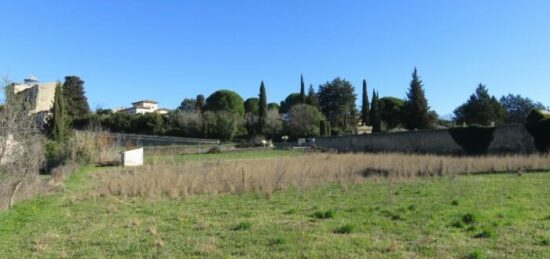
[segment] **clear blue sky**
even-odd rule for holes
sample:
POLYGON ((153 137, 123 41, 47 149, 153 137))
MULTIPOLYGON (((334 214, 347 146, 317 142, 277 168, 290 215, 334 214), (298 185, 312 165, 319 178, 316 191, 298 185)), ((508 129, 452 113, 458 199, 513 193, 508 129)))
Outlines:
POLYGON ((164 107, 175 109, 184 97, 195 97, 199 92, 207 96, 218 89, 232 89, 245 98, 257 96, 260 81, 265 80, 269 102, 279 102, 291 92, 299 91, 300 72, 304 74, 306 84, 318 85, 339 76, 353 82, 359 98, 362 78, 367 78, 369 89, 376 88, 382 96, 404 97, 415 65, 423 80, 430 105, 441 115, 450 113, 472 93, 479 82, 487 84, 491 94, 499 97, 510 92, 520 94, 550 105, 550 0, 510 1, 505 0, 417 1, 242 1, 145 1, 127 0, 105 1, 82 1, 8 0, 0 2, 0 74, 20 82, 27 74, 34 74, 42 81, 62 80, 66 75, 77 75, 83 78, 91 109, 127 106, 133 101, 141 99, 155 99, 164 107))

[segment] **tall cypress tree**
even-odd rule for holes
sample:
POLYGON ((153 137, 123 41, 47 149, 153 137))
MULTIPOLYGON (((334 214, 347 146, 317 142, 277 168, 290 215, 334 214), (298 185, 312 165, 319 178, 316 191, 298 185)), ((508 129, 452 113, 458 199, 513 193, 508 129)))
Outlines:
POLYGON ((265 87, 263 81, 261 81, 259 97, 259 108, 258 106, 259 115, 258 132, 262 134, 264 127, 265 123, 267 114, 267 100, 265 87))
POLYGON ((72 120, 85 117, 86 115, 90 113, 90 110, 83 86, 85 82, 76 76, 66 76, 63 85, 63 93, 65 101, 67 105, 66 109, 69 117, 72 120))
POLYGON ((373 88, 373 94, 371 102, 370 117, 370 122, 372 125, 372 132, 380 132, 381 130, 381 119, 380 114, 379 99, 378 94, 373 88))
POLYGON ((305 86, 303 78, 303 76, 301 73, 301 84, 300 95, 300 99, 302 103, 305 103, 306 99, 305 90, 305 86))
POLYGON ((64 98, 63 88, 59 82, 56 87, 55 94, 54 93, 53 115, 50 120, 51 127, 52 131, 51 133, 52 137, 56 142, 60 143, 64 143, 68 138, 69 130, 70 126, 70 122, 66 108, 66 102, 64 98))
POLYGON ((361 112, 362 124, 364 125, 368 125, 370 124, 369 119, 369 102, 367 90, 367 84, 366 79, 363 80, 362 99, 362 108, 361 112))
POLYGON ((407 98, 403 107, 403 123, 406 128, 410 130, 419 129, 424 129, 429 128, 435 119, 433 116, 433 113, 430 113, 430 108, 426 99, 424 91, 422 82, 418 76, 416 67, 415 67, 412 77, 409 90, 407 94, 407 98))

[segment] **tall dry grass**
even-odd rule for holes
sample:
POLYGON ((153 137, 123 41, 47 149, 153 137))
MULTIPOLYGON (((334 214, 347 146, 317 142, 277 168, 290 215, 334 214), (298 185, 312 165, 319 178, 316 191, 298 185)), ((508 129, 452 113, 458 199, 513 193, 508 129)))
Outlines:
POLYGON ((239 193, 250 191, 262 192, 269 196, 272 192, 286 189, 291 187, 305 189, 324 183, 339 183, 343 186, 358 183, 371 176, 379 177, 406 178, 432 176, 455 176, 461 174, 501 172, 512 172, 536 170, 550 170, 550 156, 523 156, 454 157, 444 156, 391 154, 309 154, 304 156, 232 161, 178 163, 167 161, 163 164, 158 164, 135 168, 119 168, 105 170, 93 175, 98 181, 97 189, 90 195, 114 195, 124 197, 184 197, 195 194, 239 193))

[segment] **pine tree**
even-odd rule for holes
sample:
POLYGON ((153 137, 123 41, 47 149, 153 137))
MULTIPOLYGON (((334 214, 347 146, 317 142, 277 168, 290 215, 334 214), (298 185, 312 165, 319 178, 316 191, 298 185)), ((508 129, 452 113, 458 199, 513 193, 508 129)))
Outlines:
POLYGON ((305 90, 305 86, 303 78, 303 75, 301 75, 301 84, 300 95, 300 99, 302 103, 305 103, 306 99, 305 90))
POLYGON ((67 106, 66 108, 68 116, 72 120, 84 117, 90 113, 90 110, 83 86, 84 82, 79 77, 75 76, 66 76, 63 85, 63 93, 65 101, 67 106))
POLYGON ((261 81, 259 97, 259 105, 258 109, 259 113, 258 132, 262 133, 264 128, 267 114, 267 100, 265 87, 263 81, 261 81))
POLYGON ((60 83, 56 86, 55 95, 54 93, 53 115, 50 120, 52 130, 51 135, 54 140, 59 143, 64 143, 68 138, 70 122, 66 108, 66 102, 64 99, 63 88, 60 83))
POLYGON ((403 123, 406 128, 410 130, 419 129, 425 129, 430 127, 433 123, 435 119, 434 117, 434 113, 430 112, 430 108, 426 99, 424 91, 422 82, 419 78, 417 74, 417 70, 415 67, 412 77, 409 90, 407 94, 407 98, 404 105, 403 110, 403 123))
POLYGON ((369 119, 369 102, 367 90, 367 83, 365 79, 363 81, 363 87, 362 92, 363 90, 362 97, 362 111, 361 109, 362 123, 364 125, 368 125, 370 124, 369 119))
POLYGON ((381 125, 380 110, 379 103, 380 105, 378 94, 373 88, 373 93, 371 102, 370 117, 370 122, 372 125, 372 132, 380 132, 381 130, 381 125))

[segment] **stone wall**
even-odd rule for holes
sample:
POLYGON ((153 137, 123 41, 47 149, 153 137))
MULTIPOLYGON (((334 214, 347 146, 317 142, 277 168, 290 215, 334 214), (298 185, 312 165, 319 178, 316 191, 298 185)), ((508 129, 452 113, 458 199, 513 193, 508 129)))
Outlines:
MULTIPOLYGON (((324 148, 335 149, 341 152, 392 152, 448 154, 459 154, 463 153, 463 149, 454 141, 448 130, 443 129, 441 130, 431 130, 413 131, 390 133, 380 133, 364 135, 329 137, 316 139, 316 145, 324 148)), ((494 139, 489 148, 489 153, 532 153, 537 152, 532 138, 523 125, 509 125, 495 128, 494 139)))

